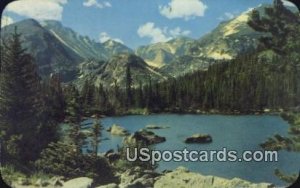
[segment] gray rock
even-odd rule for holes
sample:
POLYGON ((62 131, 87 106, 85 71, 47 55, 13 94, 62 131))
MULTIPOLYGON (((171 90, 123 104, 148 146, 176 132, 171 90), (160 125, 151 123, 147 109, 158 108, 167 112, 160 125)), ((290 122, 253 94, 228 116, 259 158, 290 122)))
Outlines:
POLYGON ((121 136, 125 136, 129 135, 128 131, 126 130, 122 127, 118 125, 114 124, 110 129, 110 133, 113 135, 121 136))
POLYGON ((78 178, 72 179, 68 181, 63 184, 63 188, 91 188, 91 184, 92 186, 93 180, 90 178, 84 177, 80 177, 78 178))
POLYGON ((152 125, 148 125, 147 124, 146 129, 165 129, 170 127, 162 126, 152 125))
POLYGON ((155 180, 153 179, 160 175, 159 173, 153 171, 147 170, 145 171, 140 168, 141 167, 136 167, 133 169, 129 169, 120 175, 120 181, 121 179, 119 186, 121 188, 144 188, 153 187, 155 180))
POLYGON ((117 184, 113 183, 109 184, 96 187, 97 188, 119 188, 119 186, 117 184))
POLYGON ((210 135, 206 134, 196 134, 192 136, 185 139, 185 143, 211 143, 212 141, 212 137, 210 135))
POLYGON ((267 183, 262 183, 256 184, 237 178, 231 179, 231 180, 223 178, 212 176, 204 176, 200 174, 190 172, 185 168, 180 167, 171 172, 165 174, 158 178, 156 182, 154 184, 154 188, 168 188, 183 187, 212 188, 234 188, 238 187, 247 188, 268 188, 275 187, 271 184, 267 183))
POLYGON ((111 149, 107 151, 106 151, 104 155, 106 158, 107 156, 108 155, 112 153, 114 153, 114 151, 115 150, 111 149))
POLYGON ((127 143, 133 143, 142 142, 148 145, 156 144, 161 143, 166 141, 166 138, 164 137, 159 136, 154 134, 153 132, 143 129, 139 131, 138 131, 131 135, 125 138, 124 142, 127 143))

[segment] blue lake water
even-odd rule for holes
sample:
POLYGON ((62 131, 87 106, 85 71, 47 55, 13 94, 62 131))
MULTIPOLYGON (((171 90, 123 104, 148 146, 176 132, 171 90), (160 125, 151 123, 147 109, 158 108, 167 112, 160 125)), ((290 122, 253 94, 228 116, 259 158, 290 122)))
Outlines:
MULTIPOLYGON (((259 145, 274 134, 287 135, 288 125, 283 119, 277 116, 265 115, 230 116, 224 115, 187 115, 165 114, 160 115, 138 116, 140 115, 117 117, 111 117, 103 118, 101 122, 105 129, 114 124, 120 125, 132 133, 143 128, 147 125, 167 126, 167 129, 151 130, 158 135, 166 137, 166 142, 155 145, 155 149, 160 150, 182 150, 186 148, 189 150, 220 150, 225 147, 229 150, 236 150, 240 154, 245 150, 262 150, 259 145), (186 144, 182 141, 186 138, 196 133, 206 133, 211 135, 214 141, 210 144, 186 144)), ((159 162, 158 170, 173 169, 179 166, 183 166, 194 172, 198 172, 205 175, 213 175, 228 178, 238 177, 253 182, 269 182, 281 186, 286 184, 278 179, 274 174, 275 168, 278 168, 289 174, 294 173, 298 173, 300 169, 300 153, 283 151, 280 151, 278 155, 278 162, 184 162, 159 162)), ((116 149, 122 142, 123 137, 113 136, 104 130, 102 133, 102 138, 108 138, 108 140, 103 140, 99 147, 100 151, 104 152, 110 149, 116 149)), ((87 124, 94 121, 90 119, 82 123, 87 124)))

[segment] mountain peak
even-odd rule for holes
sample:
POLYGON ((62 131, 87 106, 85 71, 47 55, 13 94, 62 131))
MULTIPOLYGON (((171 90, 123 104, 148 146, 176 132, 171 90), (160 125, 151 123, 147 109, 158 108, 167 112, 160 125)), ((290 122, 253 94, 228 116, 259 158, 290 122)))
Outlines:
POLYGON ((13 27, 13 29, 16 25, 18 28, 29 27, 27 28, 34 27, 41 27, 41 26, 38 21, 37 21, 33 19, 27 19, 20 21, 9 25, 5 27, 13 27))
POLYGON ((122 43, 112 39, 110 39, 102 43, 106 46, 111 46, 120 45, 124 45, 122 43))
POLYGON ((63 27, 62 23, 56 20, 46 20, 38 22, 44 27, 46 26, 57 27, 63 27))
POLYGON ((144 58, 148 65, 160 68, 161 67, 168 64, 176 58, 180 56, 185 55, 190 47, 190 46, 194 41, 194 40, 184 36, 181 36, 168 41, 169 42, 163 42, 152 44, 148 46, 143 46, 139 47, 136 51, 136 54, 144 58))

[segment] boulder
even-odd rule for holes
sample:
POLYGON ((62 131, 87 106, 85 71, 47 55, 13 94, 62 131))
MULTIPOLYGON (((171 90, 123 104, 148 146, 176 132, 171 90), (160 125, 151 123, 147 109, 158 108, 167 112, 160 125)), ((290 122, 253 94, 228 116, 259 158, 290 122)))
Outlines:
POLYGON ((97 188, 119 188, 119 186, 117 184, 113 183, 109 184, 96 187, 97 188))
POLYGON ((159 136, 154 133, 150 131, 148 131, 144 129, 143 129, 139 131, 138 131, 131 135, 125 138, 124 142, 127 143, 133 143, 142 142, 148 145, 156 144, 161 143, 166 141, 166 138, 164 137, 159 136))
POLYGON ((185 143, 211 143, 212 141, 212 137, 210 135, 206 134, 196 134, 192 136, 185 139, 185 143))
POLYGON ((105 152, 104 156, 107 157, 108 154, 114 153, 114 149, 109 149, 109 150, 105 152))
POLYGON ((128 131, 126 130, 122 127, 118 125, 114 124, 110 129, 108 129, 111 134, 114 135, 121 136, 125 136, 129 135, 128 131))
POLYGON ((142 188, 153 187, 155 180, 155 178, 159 176, 160 174, 156 172, 152 171, 145 171, 140 168, 136 167, 138 168, 130 169, 126 170, 125 172, 120 175, 120 182, 119 187, 122 188, 142 188))
POLYGON ((160 176, 154 184, 154 188, 165 188, 186 187, 209 188, 221 188, 219 187, 226 188, 240 187, 247 188, 270 188, 275 187, 274 185, 267 183, 260 183, 256 184, 237 178, 232 179, 228 179, 212 176, 206 176, 199 174, 190 172, 186 169, 184 167, 180 167, 173 171, 160 176))
POLYGON ((73 179, 72 179, 68 181, 63 184, 63 188, 76 188, 74 187, 79 188, 91 188, 93 181, 93 179, 85 177, 81 177, 73 179))

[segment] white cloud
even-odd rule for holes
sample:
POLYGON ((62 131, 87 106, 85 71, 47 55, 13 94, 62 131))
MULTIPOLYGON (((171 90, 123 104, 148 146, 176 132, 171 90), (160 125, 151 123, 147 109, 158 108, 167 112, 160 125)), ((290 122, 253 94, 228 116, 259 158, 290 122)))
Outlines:
POLYGON ((233 19, 235 16, 233 13, 227 12, 224 14, 227 19, 233 19))
POLYGON ((181 31, 183 30, 179 27, 177 27, 173 29, 168 29, 168 27, 161 28, 154 26, 156 25, 152 22, 149 22, 142 25, 139 27, 137 32, 140 37, 142 38, 147 37, 151 39, 151 43, 166 42, 172 39, 173 38, 184 35, 189 35, 191 32, 188 30, 181 31))
POLYGON ((207 10, 207 5, 206 5, 200 0, 171 0, 171 1, 168 5, 164 6, 159 6, 160 13, 164 16, 170 19, 179 18, 183 18, 186 20, 188 20, 196 17, 200 17, 204 16, 205 12, 206 8, 207 10))
POLYGON ((154 26, 156 25, 152 22, 149 22, 145 24, 141 26, 140 26, 137 32, 140 37, 148 37, 152 39, 151 43, 163 42, 165 42, 171 39, 169 38, 165 35, 163 30, 157 27, 154 26))
POLYGON ((63 9, 63 5, 67 3, 67 0, 18 0, 20 1, 15 1, 9 4, 8 5, 5 10, 9 12, 12 12, 18 14, 18 15, 36 19, 39 20, 61 20, 62 18, 63 9))
POLYGON ((117 38, 112 38, 108 33, 104 32, 102 32, 102 34, 101 32, 99 36, 99 40, 102 44, 103 43, 109 40, 113 40, 122 44, 124 44, 124 43, 121 39, 117 38))
POLYGON ((3 27, 11 24, 15 22, 14 21, 11 17, 7 16, 2 16, 1 19, 1 29, 3 27))
POLYGON ((225 12, 223 16, 219 17, 218 20, 223 20, 221 21, 226 20, 230 20, 234 18, 238 15, 241 14, 237 11, 232 13, 230 12, 225 12))
POLYGON ((173 37, 183 36, 188 35, 192 32, 188 30, 186 30, 182 31, 180 27, 176 27, 176 28, 169 30, 170 35, 173 37))
POLYGON ((283 4, 286 6, 292 7, 296 7, 294 6, 296 5, 291 2, 284 0, 283 0, 283 4))
POLYGON ((110 7, 112 6, 110 2, 107 1, 103 2, 99 2, 96 0, 86 0, 83 2, 83 6, 88 7, 96 7, 101 9, 106 7, 110 7))

